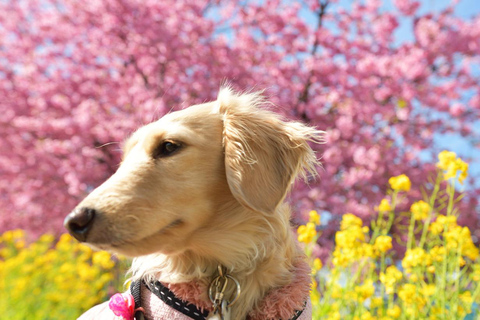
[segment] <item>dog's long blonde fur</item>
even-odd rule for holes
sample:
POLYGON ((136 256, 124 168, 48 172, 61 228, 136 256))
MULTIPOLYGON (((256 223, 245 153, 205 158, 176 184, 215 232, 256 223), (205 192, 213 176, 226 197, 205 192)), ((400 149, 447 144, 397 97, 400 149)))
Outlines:
POLYGON ((156 122, 139 129, 126 143, 124 159, 117 173, 85 199, 78 207, 92 207, 100 213, 86 240, 94 246, 135 256, 130 272, 132 279, 156 279, 169 283, 196 281, 210 282, 219 265, 225 266, 234 277, 240 281, 242 293, 232 312, 233 319, 245 319, 247 313, 256 307, 269 290, 288 284, 292 278, 293 263, 302 255, 291 232, 289 206, 283 200, 296 177, 315 173, 318 162, 309 144, 321 142, 322 132, 299 123, 284 121, 276 114, 261 107, 266 103, 261 93, 237 94, 227 87, 220 91, 216 101, 191 107, 168 115, 156 122), (155 149, 167 140, 182 146, 178 151, 167 157, 154 159, 155 149))

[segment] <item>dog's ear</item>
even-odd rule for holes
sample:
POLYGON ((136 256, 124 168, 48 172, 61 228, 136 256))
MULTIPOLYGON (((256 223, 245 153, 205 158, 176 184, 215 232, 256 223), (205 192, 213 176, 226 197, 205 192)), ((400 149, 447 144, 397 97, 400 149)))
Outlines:
POLYGON ((223 140, 225 152, 225 163, 227 180, 232 193, 241 204, 253 210, 268 213, 274 212, 276 208, 284 199, 291 185, 297 176, 301 175, 306 179, 308 173, 315 175, 318 161, 308 142, 322 142, 323 132, 297 122, 288 122, 281 120, 277 114, 260 108, 259 105, 265 103, 261 93, 254 93, 239 95, 234 94, 230 89, 226 88, 221 91, 217 100, 219 111, 223 116, 224 123, 223 140))

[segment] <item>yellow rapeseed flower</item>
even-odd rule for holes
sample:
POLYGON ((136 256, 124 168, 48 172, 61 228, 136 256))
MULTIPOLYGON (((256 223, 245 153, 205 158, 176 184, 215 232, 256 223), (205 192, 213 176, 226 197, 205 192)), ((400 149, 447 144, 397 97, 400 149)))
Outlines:
POLYGON ((435 285, 433 284, 427 284, 423 286, 421 291, 424 296, 429 297, 435 294, 435 293, 437 289, 435 285))
POLYGON ((409 177, 404 174, 401 174, 401 175, 389 178, 389 183, 392 189, 398 191, 409 191, 411 187, 411 182, 409 178, 409 177))
POLYGON ((374 258, 378 255, 377 254, 375 251, 374 246, 368 243, 362 243, 358 249, 358 253, 359 257, 367 257, 374 258))
POLYGON ((460 171, 459 182, 463 184, 464 180, 467 178, 469 165, 460 158, 457 158, 454 152, 447 151, 443 151, 438 154, 439 161, 436 166, 446 172, 444 174, 444 179, 446 180, 457 177, 457 172, 460 171))
POLYGON ((413 215, 415 220, 423 220, 427 218, 430 211, 430 205, 424 201, 420 200, 412 204, 410 210, 413 215))
POLYGON ((341 315, 339 311, 332 311, 334 312, 330 312, 327 317, 326 320, 339 320, 341 319, 341 315))
POLYGON ((374 320, 377 319, 373 316, 372 316, 370 312, 366 311, 364 311, 361 316, 360 319, 361 320, 374 320))
POLYGON ((440 262, 442 262, 445 255, 447 251, 448 250, 444 248, 446 247, 440 246, 435 246, 431 249, 430 250, 430 257, 431 257, 433 261, 440 262))
POLYGON ((378 207, 378 211, 383 212, 387 212, 392 210, 392 208, 388 200, 386 199, 382 199, 380 205, 378 207))
POLYGON ((416 287, 414 284, 408 283, 406 284, 404 284, 400 289, 398 295, 402 301, 407 304, 412 304, 414 301, 416 294, 416 287))
POLYGON ((456 155, 456 153, 454 152, 443 150, 445 151, 440 152, 438 155, 439 162, 437 162, 436 166, 441 169, 444 170, 448 170, 450 164, 455 161, 456 155))
POLYGON ((307 244, 311 242, 316 235, 316 228, 314 223, 309 221, 306 225, 302 225, 298 227, 297 231, 298 235, 298 240, 299 242, 303 242, 307 244))
POLYGON ((387 315, 395 319, 399 318, 401 314, 401 308, 397 305, 395 305, 391 308, 387 309, 387 315))
POLYGON ((92 256, 92 261, 94 265, 98 265, 107 270, 113 268, 115 264, 114 263, 111 258, 111 256, 108 252, 104 251, 97 251, 99 252, 94 252, 92 256))
POLYGON ((313 224, 319 225, 321 224, 321 220, 320 215, 315 211, 313 210, 309 212, 309 221, 315 223, 313 224))
POLYGON ((345 230, 350 228, 353 227, 362 227, 363 225, 363 221, 358 217, 350 213, 347 213, 342 216, 342 219, 340 227, 341 230, 345 230))
POLYGON ((470 291, 465 291, 465 292, 459 295, 460 300, 467 305, 471 305, 473 303, 473 299, 472 294, 470 291))
POLYGON ((382 253, 384 253, 391 249, 392 247, 392 238, 389 236, 379 236, 375 239, 374 248, 377 250, 382 253))
POLYGON ((464 181, 468 176, 468 171, 469 165, 461 160, 462 159, 458 159, 457 162, 457 167, 461 172, 459 176, 459 181, 462 185, 464 181))
POLYGON ((322 261, 318 258, 316 258, 313 263, 314 271, 319 271, 323 266, 322 261))
POLYGON ((48 244, 53 242, 55 239, 53 235, 51 234, 43 234, 41 237, 40 235, 39 242, 48 243, 48 244))
POLYGON ((385 273, 381 272, 380 275, 380 281, 384 284, 386 291, 387 294, 393 294, 395 290, 395 284, 399 282, 402 278, 403 277, 402 272, 401 272, 394 266, 390 266, 386 268, 386 272, 385 273))
POLYGON ((443 230, 443 225, 441 224, 437 221, 436 221, 432 223, 431 223, 429 227, 429 231, 430 231, 432 235, 439 235, 443 230))
POLYGON ((434 235, 438 235, 442 233, 445 227, 448 227, 445 229, 451 229, 457 226, 457 219, 456 217, 452 215, 452 216, 439 215, 436 220, 431 224, 429 228, 430 232, 434 235))
POLYGON ((380 297, 374 297, 371 299, 370 308, 377 308, 383 305, 383 299, 380 297))
POLYGON ((364 301, 373 295, 375 291, 375 288, 371 279, 368 279, 361 285, 355 287, 355 292, 357 296, 358 301, 362 302, 364 301))
POLYGON ((427 254, 424 249, 420 248, 415 248, 413 249, 408 249, 405 254, 405 256, 402 261, 402 265, 405 269, 427 264, 427 261, 431 258, 427 257, 427 254))
POLYGON ((467 243, 462 246, 462 254, 467 257, 471 260, 473 261, 476 260, 479 256, 479 250, 470 239, 467 243))

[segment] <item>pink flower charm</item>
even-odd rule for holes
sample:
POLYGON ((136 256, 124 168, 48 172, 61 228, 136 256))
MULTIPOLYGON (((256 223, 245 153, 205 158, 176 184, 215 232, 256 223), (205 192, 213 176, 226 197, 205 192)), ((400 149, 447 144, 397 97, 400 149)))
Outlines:
POLYGON ((134 320, 134 316, 135 304, 134 299, 132 295, 127 293, 117 293, 111 297, 109 303, 109 307, 113 312, 117 316, 119 316, 121 320, 134 320))

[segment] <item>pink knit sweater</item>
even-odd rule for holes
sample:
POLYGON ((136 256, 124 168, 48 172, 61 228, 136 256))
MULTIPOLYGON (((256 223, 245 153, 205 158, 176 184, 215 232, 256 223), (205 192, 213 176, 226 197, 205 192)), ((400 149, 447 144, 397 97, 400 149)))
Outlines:
MULTIPOLYGON (((147 320, 191 320, 191 318, 165 304, 164 302, 159 299, 148 290, 144 290, 142 294, 142 303, 146 311, 145 315, 147 320)), ((82 315, 78 320, 114 320, 115 316, 108 306, 108 301, 92 308, 82 315)), ((298 320, 312 320, 312 306, 310 301, 308 299, 306 307, 303 311, 298 320)))
MULTIPOLYGON (((303 261, 298 261, 295 267, 294 278, 290 284, 278 289, 272 291, 263 299, 258 308, 250 312, 247 317, 248 320, 287 320, 291 318, 296 310, 301 310, 305 305, 305 301, 307 302, 306 306, 298 320, 312 320, 312 306, 309 298, 310 280, 310 269, 307 263, 303 261)), ((145 287, 142 288, 141 303, 145 311, 146 320, 191 320, 191 318, 172 308, 166 304, 145 287)), ((206 294, 198 294, 207 290, 197 283, 186 283, 184 284, 166 285, 180 299, 191 302, 201 309, 204 308, 209 309, 210 302, 205 301, 206 294)), ((88 320, 99 319, 104 320, 115 319, 115 316, 108 306, 108 302, 105 302, 92 308, 82 315, 78 320, 88 320)))

